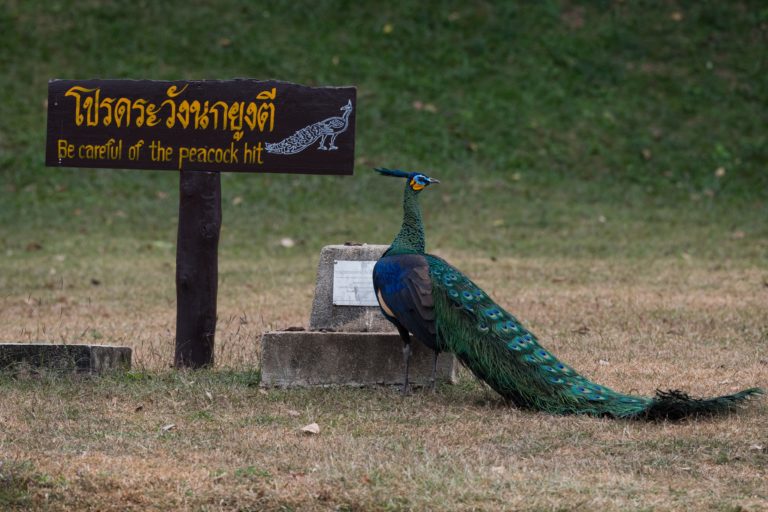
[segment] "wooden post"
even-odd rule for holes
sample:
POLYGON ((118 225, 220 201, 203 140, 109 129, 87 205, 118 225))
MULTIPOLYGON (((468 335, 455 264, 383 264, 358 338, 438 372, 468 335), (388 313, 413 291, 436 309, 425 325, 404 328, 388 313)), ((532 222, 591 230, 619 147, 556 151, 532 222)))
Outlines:
POLYGON ((180 171, 179 219, 178 228, 176 275, 177 313, 175 356, 174 365, 178 368, 194 368, 211 367, 214 362, 214 341, 217 311, 218 245, 222 217, 221 210, 221 187, 220 172, 209 172, 180 171))

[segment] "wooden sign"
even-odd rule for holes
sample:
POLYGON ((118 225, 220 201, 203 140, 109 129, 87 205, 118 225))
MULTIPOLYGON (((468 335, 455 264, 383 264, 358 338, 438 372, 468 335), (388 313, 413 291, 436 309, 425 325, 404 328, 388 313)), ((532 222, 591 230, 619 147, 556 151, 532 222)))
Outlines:
POLYGON ((353 173, 356 94, 355 87, 334 87, 312 88, 286 82, 238 79, 225 81, 75 80, 51 80, 49 84, 46 166, 62 167, 132 168, 137 169, 331 174, 349 174, 353 173))

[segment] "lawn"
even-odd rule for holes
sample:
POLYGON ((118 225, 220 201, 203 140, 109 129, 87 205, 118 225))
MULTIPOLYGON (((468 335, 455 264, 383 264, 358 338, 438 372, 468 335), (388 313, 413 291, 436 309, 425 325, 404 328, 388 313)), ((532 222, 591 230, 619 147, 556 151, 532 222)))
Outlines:
MULTIPOLYGON (((132 345, 136 351, 133 373, 81 379, 21 373, 0 377, 1 501, 21 509, 356 510, 764 510, 768 503, 765 487, 768 437, 765 425, 766 400, 756 401, 731 416, 674 423, 649 423, 547 415, 515 410, 464 373, 457 385, 442 385, 435 394, 419 391, 405 399, 394 389, 261 390, 259 386, 257 339, 264 328, 306 325, 312 290, 311 263, 291 282, 264 276, 258 289, 250 284, 250 261, 227 258, 223 271, 216 370, 185 373, 162 368, 173 359, 173 288, 162 258, 151 255, 134 262, 155 277, 146 284, 131 277, 130 267, 115 268, 120 284, 87 285, 92 269, 60 270, 80 285, 36 289, 4 300, 2 338, 11 339, 18 328, 30 333, 30 339, 60 336, 68 341, 110 341, 132 345), (300 428, 315 421, 321 427, 318 436, 303 435, 300 428)), ((446 253, 539 335, 548 348, 598 382, 623 391, 648 395, 657 387, 683 388, 696 395, 726 393, 767 382, 764 269, 747 264, 705 262, 675 258, 654 261, 511 258, 492 259, 457 253, 446 253)), ((273 266, 273 276, 284 276, 297 262, 289 258, 273 266)))
POLYGON ((401 182, 373 176, 372 165, 423 170, 443 182, 422 194, 429 250, 454 263, 539 335, 545 346, 596 381, 622 391, 650 395, 657 387, 682 388, 696 395, 721 394, 752 386, 768 387, 768 134, 767 11, 762 2, 388 2, 83 2, 7 1, 0 9, 0 340, 125 344, 135 349, 132 373, 83 378, 33 373, 0 373, 0 508, 44 510, 761 510, 768 509, 766 400, 755 401, 734 415, 674 423, 647 423, 543 415, 511 409, 466 373, 457 384, 403 398, 391 389, 260 390, 258 344, 262 331, 307 324, 321 246, 349 241, 389 244, 400 223, 401 182), (174 270, 179 178, 172 172, 44 168, 47 79, 90 77, 176 79, 251 77, 358 87, 355 177, 224 174, 222 223, 215 369, 198 372, 172 371, 175 318, 174 270), (301 434, 301 426, 318 422, 319 435, 301 434))

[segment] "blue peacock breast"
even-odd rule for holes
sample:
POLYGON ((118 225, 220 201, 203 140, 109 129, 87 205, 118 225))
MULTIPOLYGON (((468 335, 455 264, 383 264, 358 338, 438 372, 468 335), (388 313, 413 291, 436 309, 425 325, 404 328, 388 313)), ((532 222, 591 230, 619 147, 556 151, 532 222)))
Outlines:
POLYGON ((414 267, 423 265, 423 261, 416 261, 415 255, 397 255, 383 257, 375 264, 373 272, 374 284, 376 288, 380 289, 387 294, 399 292, 407 287, 406 277, 413 271, 414 267))

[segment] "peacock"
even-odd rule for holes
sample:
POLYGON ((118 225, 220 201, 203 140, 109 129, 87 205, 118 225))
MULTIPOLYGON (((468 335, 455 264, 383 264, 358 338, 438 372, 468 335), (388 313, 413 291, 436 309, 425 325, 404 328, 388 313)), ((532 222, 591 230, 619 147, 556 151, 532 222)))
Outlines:
POLYGON ((396 327, 403 341, 405 371, 403 393, 407 395, 411 335, 434 351, 431 385, 433 390, 438 353, 445 351, 453 353, 471 372, 497 392, 508 402, 520 408, 558 414, 580 414, 639 419, 679 419, 690 416, 715 414, 730 411, 747 398, 763 393, 760 388, 751 388, 729 395, 703 399, 692 398, 682 391, 659 391, 651 398, 624 394, 592 382, 561 361, 539 343, 538 339, 513 316, 496 303, 475 283, 443 259, 426 253, 424 229, 418 197, 420 192, 439 181, 422 173, 377 168, 381 175, 406 179, 403 204, 404 215, 401 228, 391 245, 375 265, 373 273, 374 290, 382 312, 396 327))
POLYGON ((342 116, 330 117, 302 128, 282 141, 275 143, 266 143, 265 148, 268 153, 287 155, 299 153, 307 148, 311 145, 319 140, 320 143, 317 149, 322 150, 337 150, 338 148, 335 144, 336 137, 348 129, 349 121, 349 116, 353 109, 352 101, 348 99, 348 103, 340 108, 344 112, 342 116), (325 141, 330 136, 329 146, 326 148, 325 141))

